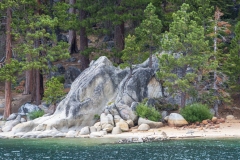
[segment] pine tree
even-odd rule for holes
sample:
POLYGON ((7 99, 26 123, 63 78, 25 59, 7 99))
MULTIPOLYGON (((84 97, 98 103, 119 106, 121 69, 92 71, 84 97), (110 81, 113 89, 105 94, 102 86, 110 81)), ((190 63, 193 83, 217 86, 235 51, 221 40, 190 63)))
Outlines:
POLYGON ((132 76, 133 66, 135 64, 141 62, 140 59, 141 55, 140 57, 140 48, 137 43, 136 41, 136 37, 133 35, 134 36, 129 35, 127 36, 129 37, 125 38, 125 42, 126 44, 124 50, 121 52, 123 52, 122 59, 125 63, 121 64, 122 67, 126 67, 126 66, 130 68, 129 78, 130 77, 132 76))
POLYGON ((204 66, 208 59, 208 55, 206 54, 208 49, 208 41, 205 41, 204 32, 204 28, 198 25, 197 22, 191 19, 193 12, 188 13, 189 5, 184 3, 179 11, 173 14, 173 21, 170 26, 169 32, 167 32, 163 35, 161 44, 164 51, 159 57, 160 71, 158 72, 158 76, 163 82, 163 86, 167 87, 167 91, 171 94, 180 94, 181 98, 181 107, 185 107, 187 94, 190 95, 193 90, 196 90, 198 82, 198 78, 202 73, 204 66))
POLYGON ((146 45, 149 51, 149 67, 152 68, 152 59, 153 49, 154 47, 157 48, 159 47, 161 30, 162 27, 161 20, 160 21, 155 13, 156 8, 150 3, 144 11, 145 18, 142 22, 139 27, 136 28, 136 35, 140 40, 140 41, 143 48, 144 50, 146 45))
POLYGON ((224 65, 224 69, 225 73, 229 76, 230 88, 233 91, 238 91, 240 86, 240 22, 238 22, 235 27, 235 32, 234 30, 235 35, 236 36, 232 39, 230 47, 230 52, 228 55, 226 63, 224 65))

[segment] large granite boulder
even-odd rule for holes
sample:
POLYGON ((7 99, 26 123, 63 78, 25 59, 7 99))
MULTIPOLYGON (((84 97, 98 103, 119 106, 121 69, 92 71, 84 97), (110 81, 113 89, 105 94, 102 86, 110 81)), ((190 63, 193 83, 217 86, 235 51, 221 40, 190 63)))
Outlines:
POLYGON ((18 114, 23 115, 27 115, 27 114, 32 112, 41 110, 38 106, 33 104, 27 103, 23 105, 18 109, 18 114))
POLYGON ((156 122, 142 118, 140 117, 138 120, 138 125, 144 124, 148 124, 150 127, 151 128, 158 128, 163 127, 163 123, 161 122, 156 122))
POLYGON ((183 116, 177 113, 171 113, 168 117, 168 124, 169 126, 173 126, 180 127, 188 124, 188 123, 183 117, 183 116))
POLYGON ((129 127, 127 122, 125 122, 122 118, 117 124, 116 122, 116 126, 120 128, 123 132, 129 131, 129 127))
MULTIPOLYGON (((103 56, 96 60, 75 79, 68 94, 59 104, 54 114, 50 116, 40 118, 33 120, 34 125, 25 122, 24 128, 27 128, 26 124, 36 127, 39 125, 46 125, 45 129, 41 127, 37 128, 47 130, 56 129, 62 132, 68 132, 68 130, 73 130, 80 131, 85 126, 92 126, 96 121, 93 116, 97 114, 100 116, 110 103, 113 109, 108 112, 114 116, 118 115, 125 120, 133 120, 136 124, 137 117, 134 112, 133 108, 131 108, 132 103, 141 101, 145 98, 160 98, 162 95, 162 87, 155 77, 155 73, 158 68, 158 61, 156 57, 153 58, 153 68, 148 68, 148 60, 141 64, 134 66, 133 75, 129 78, 129 68, 123 70, 115 67, 112 64, 107 58, 103 56)), ((108 126, 102 126, 102 128, 110 132, 115 124, 108 124, 108 126)), ((19 127, 18 130, 22 130, 19 127)))

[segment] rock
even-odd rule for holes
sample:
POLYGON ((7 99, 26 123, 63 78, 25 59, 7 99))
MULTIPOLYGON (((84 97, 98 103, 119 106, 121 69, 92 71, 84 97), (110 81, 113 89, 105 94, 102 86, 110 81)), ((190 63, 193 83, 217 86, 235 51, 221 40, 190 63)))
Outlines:
POLYGON ((24 122, 17 125, 12 128, 12 132, 15 133, 24 132, 28 132, 32 131, 35 126, 36 128, 37 123, 36 125, 33 121, 27 121, 29 122, 24 122))
POLYGON ((182 117, 183 116, 177 113, 171 113, 168 117, 168 125, 171 126, 180 127, 188 124, 188 122, 182 117))
POLYGON ((147 124, 141 124, 138 128, 139 131, 148 131, 150 128, 151 127, 147 124))
POLYGON ((22 123, 27 121, 26 120, 25 118, 21 118, 20 122, 22 123))
POLYGON ((81 72, 78 68, 71 66, 69 66, 66 71, 64 75, 65 80, 65 84, 72 84, 75 79, 81 74, 81 72))
POLYGON ((129 131, 129 128, 128 123, 121 119, 117 124, 116 122, 116 126, 120 128, 123 132, 125 132, 129 131))
POLYGON ((80 135, 86 135, 90 134, 90 129, 87 125, 86 127, 82 128, 80 132, 80 135))
POLYGON ((118 115, 114 115, 114 122, 115 124, 119 122, 122 118, 118 115))
POLYGON ((232 115, 228 115, 227 117, 226 115, 226 120, 234 120, 236 118, 232 115))
POLYGON ((12 130, 13 127, 20 123, 20 120, 14 119, 16 120, 11 120, 6 122, 4 126, 2 128, 3 133, 4 132, 8 132, 12 130))
POLYGON ((134 124, 132 120, 128 120, 126 121, 129 127, 130 128, 134 127, 134 124))
POLYGON ((58 34, 57 37, 57 41, 60 42, 58 41, 68 42, 68 39, 66 35, 62 34, 58 34))
POLYGON ((132 111, 136 111, 136 109, 139 103, 137 102, 132 102, 131 106, 130 107, 132 111))
POLYGON ((36 128, 35 127, 33 131, 45 131, 47 127, 47 124, 39 124, 36 128))
POLYGON ((168 112, 166 111, 162 111, 161 116, 162 114, 162 121, 166 120, 165 119, 166 116, 167 118, 168 112))
POLYGON ((97 137, 102 137, 103 135, 103 133, 101 132, 93 132, 91 133, 90 134, 91 139, 92 138, 97 137))
POLYGON ((204 120, 203 119, 202 124, 207 125, 208 123, 208 121, 207 120, 204 120))
POLYGON ((117 126, 113 128, 112 133, 113 134, 121 134, 122 132, 121 128, 117 126))
POLYGON ((102 113, 100 116, 100 122, 102 126, 108 124, 114 125, 113 118, 114 117, 110 114, 108 114, 102 113))
MULTIPOLYGON (((95 114, 101 114, 110 101, 112 102, 111 106, 115 106, 113 110, 109 110, 110 113, 115 113, 112 115, 118 115, 125 120, 131 120, 136 124, 137 117, 130 106, 134 102, 142 101, 145 97, 151 98, 155 98, 161 95, 150 93, 151 89, 147 86, 151 86, 154 80, 154 89, 160 91, 162 87, 160 83, 155 78, 155 72, 158 68, 158 59, 153 55, 153 68, 148 67, 148 60, 141 64, 134 66, 133 75, 129 80, 129 68, 123 70, 119 68, 114 67, 111 62, 106 57, 102 56, 97 60, 92 63, 90 67, 84 70, 74 81, 68 94, 59 104, 54 114, 47 117, 42 117, 33 121, 36 127, 41 124, 47 124, 46 130, 50 130, 54 128, 60 131, 65 132, 69 130, 79 130, 85 126, 91 126, 97 121, 93 118, 95 114)), ((111 126, 113 127, 114 122, 111 126)))
POLYGON ((111 51, 114 46, 114 41, 108 41, 107 44, 107 50, 111 51))
POLYGON ((103 135, 107 135, 107 132, 105 131, 101 131, 99 132, 103 135))
POLYGON ((97 132, 97 128, 93 126, 92 126, 88 129, 90 129, 90 133, 95 132, 97 132))
POLYGON ((215 123, 217 122, 217 117, 212 117, 212 122, 215 123))
POLYGON ((140 117, 138 120, 138 125, 144 124, 148 124, 150 127, 151 128, 158 128, 163 127, 163 123, 161 122, 156 122, 142 118, 140 117))
POLYGON ((164 122, 165 120, 167 122, 169 118, 169 116, 167 116, 164 118, 164 122))
POLYGON ((13 120, 15 120, 18 114, 14 113, 13 113, 10 115, 9 116, 6 120, 8 121, 13 120))
POLYGON ((71 138, 73 138, 77 136, 78 132, 74 131, 75 130, 71 130, 67 132, 66 137, 71 138))
POLYGON ((113 127, 113 125, 109 124, 104 124, 106 125, 102 125, 102 129, 104 132, 104 130, 108 132, 108 133, 112 131, 113 127))
POLYGON ((57 64, 54 66, 58 69, 57 70, 58 75, 61 75, 65 73, 65 69, 62 64, 57 64))
POLYGON ((101 130, 102 128, 101 124, 102 123, 98 122, 94 124, 95 129, 96 127, 97 132, 101 130))
POLYGON ((18 114, 23 115, 27 115, 29 113, 41 110, 37 105, 31 104, 29 103, 27 103, 23 105, 18 109, 18 114))
POLYGON ((67 62, 76 62, 76 58, 74 57, 72 57, 68 59, 67 62))

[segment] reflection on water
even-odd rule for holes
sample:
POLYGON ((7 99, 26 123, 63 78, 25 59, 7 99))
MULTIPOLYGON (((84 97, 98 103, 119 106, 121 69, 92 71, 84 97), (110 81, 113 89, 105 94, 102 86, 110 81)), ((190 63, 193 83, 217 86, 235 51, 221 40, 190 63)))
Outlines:
POLYGON ((181 160, 199 160, 208 159, 227 160, 225 159, 234 160, 240 160, 240 139, 216 140, 175 140, 152 143, 124 144, 108 144, 117 141, 110 139, 89 139, 77 138, 75 139, 0 139, 0 159, 7 160, 39 160, 43 159, 56 160, 66 159, 81 160, 106 160, 110 159, 119 160, 162 160, 174 159, 181 160))

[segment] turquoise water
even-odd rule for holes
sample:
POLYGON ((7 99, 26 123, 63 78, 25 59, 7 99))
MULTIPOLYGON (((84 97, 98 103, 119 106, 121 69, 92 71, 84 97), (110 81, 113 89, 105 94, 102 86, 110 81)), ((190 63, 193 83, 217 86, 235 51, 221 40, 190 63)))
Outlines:
POLYGON ((5 160, 46 160, 44 159, 55 160, 67 159, 76 160, 124 160, 170 160, 168 159, 177 160, 225 160, 240 160, 240 139, 212 140, 205 140, 201 139, 193 140, 174 140, 150 143, 118 144, 108 144, 117 141, 110 139, 82 139, 84 138, 68 139, 0 139, 0 159, 5 160))

